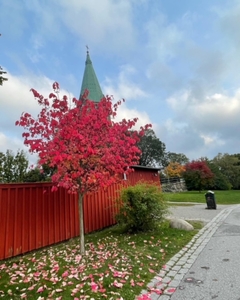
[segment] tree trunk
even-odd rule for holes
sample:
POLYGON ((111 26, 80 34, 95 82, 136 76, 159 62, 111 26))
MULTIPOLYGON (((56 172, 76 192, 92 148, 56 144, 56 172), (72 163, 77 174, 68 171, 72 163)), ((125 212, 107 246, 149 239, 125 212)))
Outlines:
POLYGON ((81 254, 85 254, 85 250, 84 233, 84 225, 83 208, 83 201, 84 195, 79 192, 78 197, 78 204, 79 216, 80 236, 80 252, 81 254))

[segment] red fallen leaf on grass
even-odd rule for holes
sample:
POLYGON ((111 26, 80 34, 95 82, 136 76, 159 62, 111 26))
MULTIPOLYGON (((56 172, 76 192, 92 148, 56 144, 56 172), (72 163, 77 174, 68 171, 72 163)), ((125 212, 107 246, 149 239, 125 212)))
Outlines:
POLYGON ((96 282, 92 282, 90 283, 91 287, 91 288, 93 292, 97 292, 98 288, 98 284, 94 283, 96 282))
POLYGON ((6 269, 7 268, 6 264, 2 264, 1 266, 0 264, 0 270, 6 269))
POLYGON ((122 288, 123 286, 123 284, 118 282, 115 280, 113 283, 114 286, 118 288, 122 288))
POLYGON ((148 269, 150 273, 155 273, 155 271, 154 270, 149 268, 150 269, 148 269))
POLYGON ((44 291, 44 287, 43 286, 39 288, 38 287, 37 293, 42 293, 44 291))
POLYGON ((131 279, 130 282, 131 286, 135 286, 135 283, 133 279, 131 279))
POLYGON ((68 271, 65 271, 62 275, 63 278, 66 278, 68 275, 68 271))
POLYGON ((25 277, 23 281, 25 283, 31 282, 30 281, 31 279, 29 277, 25 277))
POLYGON ((33 285, 29 287, 28 286, 28 290, 33 290, 35 288, 36 284, 33 285))
POLYGON ((21 299, 27 298, 27 294, 25 293, 24 293, 20 295, 21 299))
POLYGON ((144 282, 137 282, 138 287, 139 286, 143 286, 144 284, 144 282))
POLYGON ((13 263, 12 267, 13 269, 17 269, 18 267, 19 266, 15 263, 13 263))
POLYGON ((59 265, 57 264, 55 265, 54 266, 51 271, 52 272, 58 272, 59 270, 59 265))

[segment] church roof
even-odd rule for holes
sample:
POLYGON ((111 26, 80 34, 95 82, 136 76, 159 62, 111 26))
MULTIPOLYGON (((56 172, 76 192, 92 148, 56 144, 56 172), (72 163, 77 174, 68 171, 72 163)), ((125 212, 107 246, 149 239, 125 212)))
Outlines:
POLYGON ((91 100, 98 103, 102 99, 104 95, 103 94, 96 75, 93 67, 92 62, 90 58, 89 51, 87 51, 87 55, 85 64, 85 68, 83 77, 81 89, 79 98, 81 98, 81 97, 86 89, 89 91, 89 97, 88 95, 89 100, 91 100))

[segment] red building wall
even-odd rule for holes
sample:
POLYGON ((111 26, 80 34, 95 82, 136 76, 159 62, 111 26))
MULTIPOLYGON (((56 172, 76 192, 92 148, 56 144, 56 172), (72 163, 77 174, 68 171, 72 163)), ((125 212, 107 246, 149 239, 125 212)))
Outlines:
MULTIPOLYGON (((24 183, 20 184, 0 184, 0 259, 8 258, 63 241, 70 239, 79 235, 78 202, 77 195, 70 194, 62 188, 55 192, 51 192, 52 183, 24 183)), ((102 189, 95 193, 88 193, 84 199, 84 225, 85 233, 89 233, 115 224, 115 217, 117 210, 115 201, 118 196, 123 185, 133 185, 140 181, 150 182, 160 185, 159 178, 156 171, 137 168, 133 173, 129 174, 127 180, 122 182, 122 184, 115 184, 104 190, 102 189)))

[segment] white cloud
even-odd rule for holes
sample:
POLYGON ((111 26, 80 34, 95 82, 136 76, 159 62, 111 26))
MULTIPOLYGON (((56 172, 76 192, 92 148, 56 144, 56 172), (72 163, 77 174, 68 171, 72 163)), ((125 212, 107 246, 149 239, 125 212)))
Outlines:
MULTIPOLYGON (((22 137, 23 129, 19 127, 15 126, 15 122, 20 119, 22 112, 26 112, 30 113, 34 117, 36 117, 40 110, 40 107, 30 91, 31 87, 35 89, 46 98, 52 90, 52 84, 54 81, 44 76, 36 76, 30 73, 29 76, 23 76, 17 77, 8 72, 7 74, 8 80, 1 86, 0 107, 0 152, 6 152, 7 149, 12 150, 16 153, 19 148, 27 152, 28 148, 24 146, 22 137)), ((36 162, 36 155, 32 155, 28 154, 31 163, 36 162)), ((64 90, 61 90, 61 94, 65 94, 71 97, 73 96, 64 90)))
POLYGON ((130 65, 126 65, 121 67, 121 70, 118 76, 115 80, 107 77, 104 83, 103 84, 103 89, 105 94, 112 95, 114 96, 115 100, 119 101, 118 100, 123 98, 130 101, 131 100, 138 100, 140 99, 148 96, 139 84, 134 83, 131 78, 132 76, 137 75, 137 70, 133 67, 130 65))
MULTIPOLYGON (((125 52, 126 49, 131 49, 135 43, 136 33, 132 23, 132 9, 131 2, 122 0, 117 1, 105 0, 101 0, 101 2, 97 2, 94 0, 83 1, 73 0, 70 2, 66 2, 65 0, 55 1, 55 3, 58 7, 58 14, 61 20, 67 28, 91 47, 97 45, 105 48, 106 52, 114 50, 116 52, 125 52)), ((49 13, 53 13, 49 11, 49 13)))
POLYGON ((127 107, 125 103, 122 103, 117 112, 117 117, 116 115, 115 121, 119 122, 120 121, 123 119, 129 120, 128 119, 138 118, 138 123, 137 121, 136 127, 137 129, 141 127, 139 126, 143 126, 143 128, 146 124, 150 124, 151 122, 150 118, 147 113, 142 111, 138 111, 138 110, 133 108, 133 109, 127 107))
POLYGON ((166 61, 176 57, 178 48, 183 39, 183 33, 177 28, 176 24, 172 24, 168 22, 165 16, 160 12, 156 17, 148 22, 145 27, 148 36, 147 47, 154 54, 154 58, 158 61, 162 61, 166 62, 166 61))
POLYGON ((186 91, 172 97, 167 100, 169 104, 174 111, 176 115, 175 120, 187 122, 191 126, 198 129, 199 132, 206 133, 217 133, 221 137, 227 138, 230 136, 236 136, 236 132, 233 131, 234 127, 237 131, 237 129, 240 125, 240 90, 237 90, 233 96, 230 96, 222 94, 214 94, 201 99, 196 99, 192 98, 190 93, 186 91))
POLYGON ((162 127, 161 132, 166 140, 167 146, 173 149, 177 148, 190 157, 200 158, 200 157, 209 155, 214 156, 219 152, 236 153, 240 152, 239 132, 240 122, 240 90, 236 90, 233 96, 221 94, 215 94, 199 99, 193 99, 190 92, 186 90, 167 99, 167 101, 174 113, 173 118, 168 120, 162 127))

